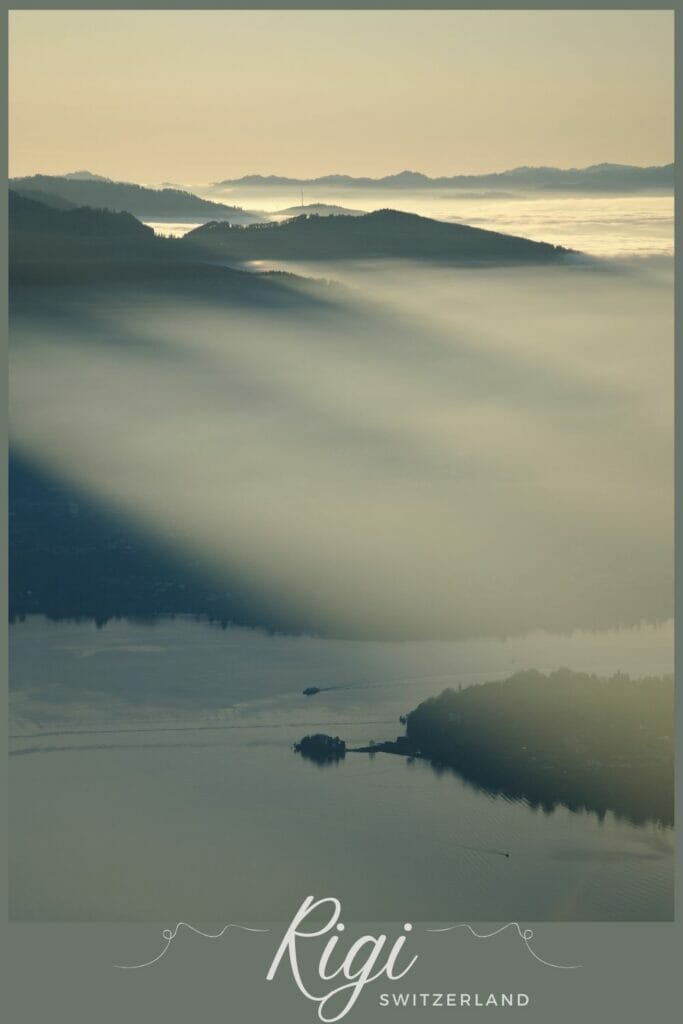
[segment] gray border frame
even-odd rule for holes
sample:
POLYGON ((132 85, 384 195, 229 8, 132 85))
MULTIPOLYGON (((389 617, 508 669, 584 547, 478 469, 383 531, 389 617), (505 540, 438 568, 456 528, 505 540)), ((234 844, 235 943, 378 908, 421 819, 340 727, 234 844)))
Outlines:
MULTIPOLYGON (((282 929, 263 936, 232 932, 215 942, 182 933, 163 962, 142 971, 115 971, 114 963, 141 962, 157 954, 163 946, 159 925, 67 925, 9 924, 7 918, 7 830, 0 828, 3 872, 0 972, 0 1001, 11 1024, 31 1024, 48 1017, 55 1024, 121 1024, 176 1024, 190 1019, 207 1020, 225 1016, 237 1024, 300 1023, 317 1020, 314 1004, 306 1002, 286 975, 269 985, 264 978, 282 929)), ((421 958, 412 973, 392 989, 415 992, 528 992, 529 1007, 504 1011, 535 1024, 565 1024, 580 1017, 589 1022, 672 1020, 680 998, 680 950, 683 946, 682 886, 676 885, 675 922, 658 924, 540 924, 533 947, 553 964, 583 964, 579 971, 558 971, 535 962, 513 930, 481 943, 464 931, 430 937, 417 924, 410 942, 421 958)), ((680 94, 681 0, 668 3, 627 2, 499 3, 483 5, 447 2, 416 3, 405 0, 369 3, 266 0, 243 3, 148 3, 44 2, 3 4, 1 25, 3 61, 7 52, 7 10, 39 9, 350 9, 451 9, 606 10, 647 9, 675 11, 676 118, 676 167, 681 167, 680 94)), ((1 718, 7 721, 7 548, 3 540, 0 555, 3 585, 0 591, 1 718)), ((391 1017, 391 1011, 379 1008, 378 995, 393 986, 371 985, 345 1020, 368 1024, 391 1017)), ((676 512, 683 507, 683 476, 680 471, 683 419, 678 400, 683 382, 681 360, 676 357, 676 512)), ((680 524, 676 515, 675 571, 676 675, 678 679, 682 629, 679 613, 683 584, 680 568, 680 524)), ((394 1016, 405 1023, 473 1013, 473 1009, 395 1009, 394 1016)), ((0 403, 0 428, 7 437, 7 344, 2 345, 2 399, 0 403)), ((4 329, 7 323, 7 252, 4 244, 0 256, 0 294, 4 329)), ((2 529, 7 530, 7 450, 3 445, 0 481, 2 529)), ((1 821, 7 823, 6 770, 0 788, 1 821)), ((679 350, 681 305, 676 299, 676 356, 679 350)), ((492 1020, 500 1011, 481 1009, 473 1019, 492 1020)), ((683 706, 677 699, 677 737, 682 736, 683 706)), ((378 932, 381 925, 353 925, 349 931, 378 932)), ((0 207, 0 226, 6 238, 7 210, 5 201, 0 207)), ((0 740, 3 759, 7 756, 6 730, 3 726, 0 740)), ((683 851, 677 842, 676 865, 679 880, 683 851)), ((681 252, 681 223, 676 219, 676 247, 681 252)), ((680 779, 681 750, 677 750, 677 783, 680 779)), ((3 132, 0 144, 6 156, 7 134, 3 132)), ((681 807, 681 786, 677 785, 677 813, 681 807)), ((396 925, 386 925, 387 933, 396 935, 396 925)))

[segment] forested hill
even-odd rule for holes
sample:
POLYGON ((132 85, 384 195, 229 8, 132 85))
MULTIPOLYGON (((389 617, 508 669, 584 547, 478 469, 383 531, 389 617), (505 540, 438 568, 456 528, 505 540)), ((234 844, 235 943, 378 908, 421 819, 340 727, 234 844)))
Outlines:
POLYGON ((563 261, 571 252, 561 247, 464 225, 448 223, 394 210, 381 210, 360 216, 303 216, 277 224, 270 223, 240 228, 217 222, 206 224, 187 234, 182 241, 184 246, 197 248, 224 258, 239 260, 272 259, 328 260, 358 258, 400 258, 462 263, 538 263, 563 261))
POLYGON ((84 179, 65 176, 34 175, 27 177, 10 179, 10 185, 15 191, 42 192, 49 196, 56 197, 76 205, 107 209, 117 212, 128 212, 141 219, 202 219, 225 220, 241 224, 258 222, 261 217, 237 207, 203 199, 189 192, 173 188, 154 189, 131 183, 95 178, 84 179))
POLYGON ((450 689, 420 705, 406 717, 406 734, 411 749, 439 764, 454 766, 464 776, 484 788, 551 808, 559 802, 574 810, 584 808, 602 813, 610 809, 635 821, 656 820, 668 825, 673 822, 673 678, 669 676, 634 680, 620 673, 608 679, 562 669, 547 676, 535 671, 522 672, 506 680, 455 690, 450 689))
POLYGON ((73 258, 95 258, 102 254, 150 254, 159 248, 153 230, 128 213, 83 207, 58 209, 10 190, 8 207, 10 268, 24 262, 62 261, 73 258))

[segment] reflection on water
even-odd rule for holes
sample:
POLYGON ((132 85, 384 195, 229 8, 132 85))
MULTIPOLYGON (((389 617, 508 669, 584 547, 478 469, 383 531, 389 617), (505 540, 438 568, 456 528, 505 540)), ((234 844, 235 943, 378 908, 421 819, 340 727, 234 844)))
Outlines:
POLYGON ((634 676, 672 671, 672 625, 561 636, 538 634, 506 641, 380 643, 269 636, 256 631, 214 628, 182 618, 149 626, 113 621, 104 628, 31 619, 11 629, 12 718, 11 757, 11 913, 16 920, 285 920, 305 893, 336 894, 355 919, 472 920, 664 920, 672 917, 672 831, 650 824, 637 827, 613 817, 539 806, 471 786, 453 772, 435 773, 425 761, 352 753, 321 771, 292 752, 292 744, 308 733, 340 735, 350 747, 393 738, 402 731, 398 717, 444 687, 500 678, 531 664, 546 672, 562 664, 604 675, 627 669, 634 676), (316 686, 321 692, 304 697, 302 689, 316 686))

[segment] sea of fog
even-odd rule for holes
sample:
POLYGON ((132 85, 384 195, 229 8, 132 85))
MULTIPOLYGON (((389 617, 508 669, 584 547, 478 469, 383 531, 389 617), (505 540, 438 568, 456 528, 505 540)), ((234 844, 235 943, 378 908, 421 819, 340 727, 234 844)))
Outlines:
POLYGON ((269 310, 171 294, 52 292, 16 312, 11 329, 11 442, 25 458, 86 493, 229 585, 232 571, 271 607, 286 609, 327 639, 222 629, 181 619, 144 625, 50 623, 38 618, 12 626, 11 913, 16 920, 287 920, 304 893, 338 894, 354 919, 509 920, 663 920, 672 916, 672 831, 558 809, 550 813, 475 790, 456 775, 396 757, 355 754, 324 770, 292 754, 291 744, 314 729, 359 742, 397 736, 400 715, 445 686, 502 678, 521 668, 658 673, 672 670, 672 582, 673 280, 671 259, 655 256, 588 266, 475 270, 397 263, 287 267, 329 281, 312 304, 269 310), (308 684, 325 688, 311 699, 301 694, 308 684))
POLYGON ((513 635, 536 629, 604 628, 666 619, 672 615, 673 484, 673 301, 671 264, 652 259, 625 266, 461 269, 396 262, 289 268, 335 281, 287 308, 236 307, 215 296, 131 292, 94 295, 78 289, 42 295, 43 308, 28 304, 12 321, 10 433, 17 452, 163 542, 207 573, 244 580, 263 604, 280 609, 311 632, 358 637, 462 637, 513 635))
MULTIPOLYGON (((560 245, 603 257, 672 255, 674 242, 674 197, 667 194, 562 194, 539 192, 509 192, 458 190, 352 190, 328 192, 317 188, 303 195, 304 204, 323 203, 366 212, 378 209, 389 208, 516 235, 560 245)), ((255 211, 270 217, 301 205, 301 190, 252 188, 204 191, 206 198, 255 211)), ((148 222, 161 234, 182 235, 203 221, 148 222)))
POLYGON ((501 678, 532 664, 547 672, 561 665, 607 674, 626 669, 637 675, 672 671, 672 625, 563 635, 537 633, 506 641, 371 643, 277 636, 179 619, 149 625, 114 622, 105 625, 51 623, 37 617, 11 627, 10 826, 11 918, 30 921, 248 921, 288 919, 306 893, 341 897, 347 917, 363 920, 670 920, 673 907, 673 831, 650 824, 637 827, 612 816, 536 808, 476 789, 448 770, 437 773, 426 763, 389 755, 348 754, 344 761, 322 767, 296 756, 291 745, 307 733, 323 730, 358 745, 399 734, 399 716, 442 688, 501 678), (301 693, 308 685, 322 688, 311 698, 301 693))

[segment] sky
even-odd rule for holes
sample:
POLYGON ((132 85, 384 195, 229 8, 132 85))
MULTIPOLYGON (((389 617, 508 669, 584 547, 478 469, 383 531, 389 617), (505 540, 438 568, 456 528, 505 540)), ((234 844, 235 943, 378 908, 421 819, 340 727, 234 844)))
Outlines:
POLYGON ((658 164, 673 161, 673 15, 672 11, 127 11, 10 11, 10 174, 55 173, 86 169, 125 181, 202 183, 254 173, 308 177, 331 173, 379 176, 408 168, 430 174, 483 173, 523 165, 583 166, 603 162, 658 164))

